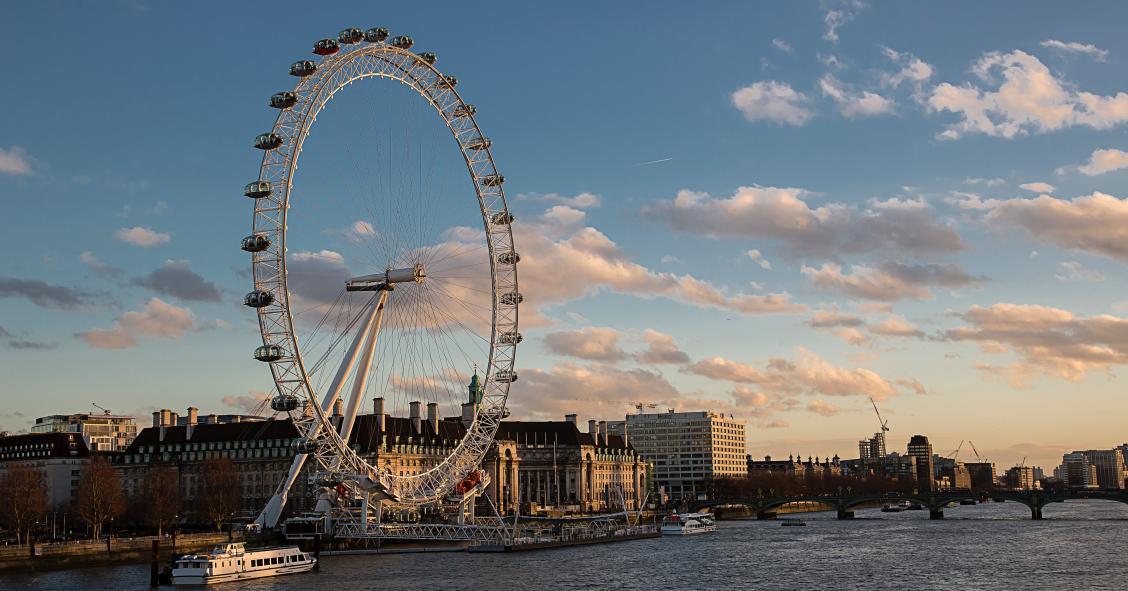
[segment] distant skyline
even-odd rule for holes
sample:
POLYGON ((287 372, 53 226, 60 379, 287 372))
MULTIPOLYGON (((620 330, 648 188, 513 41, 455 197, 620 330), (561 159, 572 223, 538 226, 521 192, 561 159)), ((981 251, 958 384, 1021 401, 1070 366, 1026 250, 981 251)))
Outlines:
POLYGON ((510 402, 515 418, 622 418, 635 400, 683 410, 709 409, 747 419, 751 455, 856 455, 857 441, 879 430, 870 396, 890 421, 889 450, 903 451, 911 434, 926 434, 941 455, 967 440, 1003 468, 1022 459, 1050 470, 1066 451, 1122 445, 1128 405, 1122 375, 1128 362, 1128 84, 1123 75, 1128 43, 1120 31, 1128 6, 1110 1, 1076 8, 1050 2, 912 3, 841 1, 680 5, 488 3, 469 13, 461 3, 379 7, 354 1, 319 7, 291 2, 183 5, 135 1, 100 3, 31 2, 8 7, 0 32, 20 54, 10 61, 0 123, 0 388, 5 398, 0 429, 28 429, 37 415, 93 411, 92 403, 145 418, 153 409, 198 406, 202 413, 244 413, 273 388, 268 371, 249 357, 259 338, 253 312, 241 305, 249 264, 237 241, 249 232, 250 210, 240 188, 256 173, 260 155, 249 143, 274 120, 266 98, 294 83, 286 67, 340 28, 384 26, 415 37, 417 51, 434 50, 487 131, 517 220, 524 340, 510 402))

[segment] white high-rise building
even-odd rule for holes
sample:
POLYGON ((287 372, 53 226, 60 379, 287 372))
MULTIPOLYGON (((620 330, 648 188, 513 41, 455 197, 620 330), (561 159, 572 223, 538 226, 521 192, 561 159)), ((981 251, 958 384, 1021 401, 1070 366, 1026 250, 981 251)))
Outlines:
POLYGON ((671 410, 665 413, 642 413, 627 416, 625 421, 607 424, 609 433, 622 435, 624 430, 628 433, 632 445, 653 467, 652 478, 660 497, 657 501, 705 498, 707 480, 716 477, 741 477, 747 474, 745 442, 745 421, 709 411, 677 412, 671 410))
POLYGON ((45 433, 60 432, 81 434, 90 451, 123 451, 137 435, 138 429, 134 417, 127 415, 115 415, 107 411, 101 414, 83 413, 67 415, 53 415, 37 418, 31 429, 31 433, 45 433))

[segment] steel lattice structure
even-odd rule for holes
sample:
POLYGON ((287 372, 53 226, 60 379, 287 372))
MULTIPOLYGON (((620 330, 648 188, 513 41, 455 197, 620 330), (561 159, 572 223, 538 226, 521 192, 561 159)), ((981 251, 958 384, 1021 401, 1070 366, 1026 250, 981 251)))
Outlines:
MULTIPOLYGON (((301 76, 291 95, 286 97, 271 132, 256 139, 256 146, 265 150, 257 182, 248 185, 247 195, 255 198, 253 234, 243 241, 255 239, 262 250, 251 250, 255 291, 248 295, 248 305, 256 306, 263 345, 255 354, 258 359, 269 363, 279 398, 299 401, 289 413, 303 441, 289 478, 280 486, 272 516, 269 505, 259 522, 273 527, 305 457, 315 461, 318 477, 342 483, 352 496, 377 493, 396 503, 409 506, 435 501, 451 491, 476 468, 491 445, 499 423, 504 416, 510 383, 516 379, 514 368, 516 345, 521 339, 518 331, 518 306, 522 300, 517 281, 517 256, 501 177, 493 160, 490 145, 474 118, 475 109, 463 101, 454 87, 458 81, 435 68, 433 54, 411 52, 411 38, 388 39, 386 31, 372 28, 364 40, 348 40, 342 30, 340 51, 317 61, 297 62, 290 73, 301 76), (433 109, 454 138, 473 184, 488 252, 492 314, 481 400, 461 442, 442 462, 423 473, 401 476, 371 465, 347 444, 348 433, 339 433, 328 412, 340 392, 318 392, 310 378, 309 365, 298 342, 287 274, 287 222, 291 193, 303 145, 320 112, 347 86, 368 79, 398 82, 413 91, 433 109)), ((394 271, 361 278, 374 285, 368 324, 358 325, 353 357, 375 316, 371 339, 374 344, 383 308, 395 281, 424 281, 424 273, 418 265, 409 279, 393 279, 394 271)), ((353 370, 342 363, 340 373, 353 370)))

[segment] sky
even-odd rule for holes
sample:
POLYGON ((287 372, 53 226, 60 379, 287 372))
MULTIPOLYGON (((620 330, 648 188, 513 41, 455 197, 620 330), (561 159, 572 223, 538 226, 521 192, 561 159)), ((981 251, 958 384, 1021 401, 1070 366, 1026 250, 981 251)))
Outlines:
MULTIPOLYGON (((638 401, 661 410, 714 410, 747 419, 751 455, 856 455, 856 441, 878 430, 871 397, 889 420, 892 450, 922 432, 946 455, 967 439, 990 461, 1054 467, 1064 451, 1121 445, 1128 406, 1121 375, 1128 360, 1128 141, 1127 41, 1120 31, 1128 6, 1108 1, 1075 8, 1049 2, 925 3, 837 1, 773 3, 561 3, 406 4, 261 2, 176 4, 138 1, 42 2, 8 5, 0 32, 10 48, 0 126, 0 355, 1 429, 25 430, 37 415, 94 410, 90 403, 143 417, 163 407, 221 413, 254 409, 272 387, 268 371, 249 356, 259 340, 253 311, 242 305, 250 263, 237 242, 250 231, 251 211, 241 185, 254 178, 261 155, 249 143, 274 121, 265 99, 294 85, 286 66, 342 27, 384 27, 414 36, 417 51, 434 50, 487 133, 515 216, 524 335, 509 403, 516 417, 619 419, 638 401)), ((362 105, 334 113, 321 149, 302 156, 331 177, 333 154, 362 105)), ((311 253, 333 248, 309 242, 311 253)))

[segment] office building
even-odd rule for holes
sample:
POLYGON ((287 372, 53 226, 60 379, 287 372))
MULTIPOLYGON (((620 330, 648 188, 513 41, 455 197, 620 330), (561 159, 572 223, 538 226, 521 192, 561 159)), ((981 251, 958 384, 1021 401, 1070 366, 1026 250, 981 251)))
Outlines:
POLYGON ((89 450, 106 452, 124 450, 139 432, 134 417, 126 415, 116 415, 107 410, 100 414, 94 413, 81 413, 65 415, 53 415, 37 418, 31 429, 31 433, 47 433, 60 432, 81 434, 89 450))
POLYGON ((935 473, 932 446, 926 436, 920 435, 912 435, 907 447, 907 456, 915 460, 916 476, 916 485, 919 492, 928 492, 935 491, 935 473))

